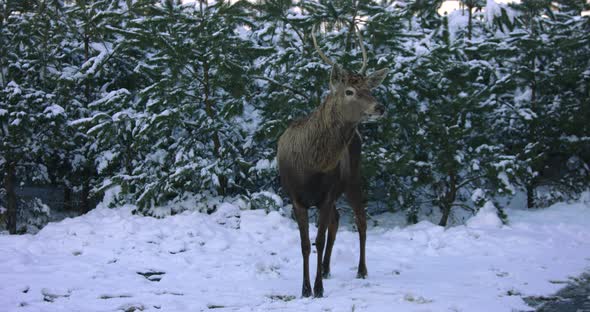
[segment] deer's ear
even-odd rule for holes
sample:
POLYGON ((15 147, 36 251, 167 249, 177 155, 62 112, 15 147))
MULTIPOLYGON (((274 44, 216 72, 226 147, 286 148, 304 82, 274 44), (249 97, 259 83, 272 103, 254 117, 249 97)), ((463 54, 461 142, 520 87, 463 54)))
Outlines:
POLYGON ((370 75, 367 78, 367 84, 370 89, 372 89, 378 87, 383 81, 389 72, 389 68, 384 68, 382 69, 374 72, 370 75))
POLYGON ((340 85, 344 83, 346 75, 346 71, 341 67, 337 64, 334 64, 331 71, 330 80, 330 86, 331 90, 337 90, 340 85))

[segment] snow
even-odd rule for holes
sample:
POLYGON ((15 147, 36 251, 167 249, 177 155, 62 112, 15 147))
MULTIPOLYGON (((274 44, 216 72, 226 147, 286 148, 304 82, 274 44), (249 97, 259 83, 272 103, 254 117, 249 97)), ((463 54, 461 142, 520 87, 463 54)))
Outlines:
POLYGON ((73 79, 81 79, 86 76, 95 74, 99 70, 99 66, 107 60, 110 53, 113 49, 111 43, 104 42, 102 43, 90 43, 90 47, 94 50, 100 53, 96 56, 92 57, 85 62, 81 67, 83 72, 80 72, 74 75, 73 79))
POLYGON ((454 42, 457 37, 458 33, 461 32, 466 31, 468 23, 468 15, 461 12, 462 11, 457 10, 450 13, 448 17, 449 38, 451 42, 454 42))
POLYGON ((502 15, 502 7, 494 0, 486 0, 486 5, 484 11, 485 20, 488 26, 492 26, 493 23, 495 18, 498 17, 502 15))
POLYGON ((478 188, 474 190, 472 194, 471 199, 473 202, 477 202, 485 198, 485 192, 480 188, 478 188))
POLYGON ((112 161, 118 154, 110 150, 106 150, 102 154, 98 156, 96 162, 97 162, 96 167, 98 173, 100 173, 105 169, 108 167, 108 166, 112 161))
POLYGON ((13 89, 12 94, 14 96, 22 94, 22 90, 18 84, 16 82, 12 81, 8 83, 7 87, 8 87, 13 89))
POLYGON ((130 95, 131 94, 127 89, 123 88, 117 90, 111 91, 106 94, 102 96, 97 100, 87 105, 90 107, 97 107, 101 105, 108 104, 117 101, 119 101, 126 96, 130 95))
POLYGON ((52 104, 44 110, 44 114, 46 114, 47 118, 50 118, 65 114, 65 110, 60 106, 55 104, 52 104))
POLYGON ((93 117, 84 117, 86 118, 82 118, 76 119, 67 123, 71 126, 76 126, 87 123, 93 120, 93 117))
MULTIPOLYGON (((368 279, 355 279, 358 256, 358 235, 343 224, 337 236, 332 259, 332 277, 324 281, 325 299, 300 298, 302 265, 298 230, 295 222, 276 211, 242 210, 228 203, 221 204, 216 213, 210 215, 193 212, 187 212, 161 219, 132 215, 133 205, 110 210, 103 204, 86 215, 49 224, 36 235, 0 236, 0 307, 5 311, 104 311, 127 310, 166 311, 268 311, 499 311, 532 310, 521 300, 524 295, 548 295, 563 286, 562 282, 588 268, 590 257, 590 195, 586 194, 583 201, 569 204, 561 203, 545 209, 533 210, 507 210, 509 225, 499 224, 493 205, 487 205, 465 226, 444 228, 425 221, 406 227, 371 227, 368 232, 367 249, 368 279)), ((315 258, 312 252, 310 267, 315 269, 315 258)), ((314 225, 310 227, 311 240, 315 239, 314 225)))
POLYGON ((466 224, 468 228, 498 228, 502 226, 502 222, 497 213, 498 213, 497 209, 491 201, 487 201, 484 205, 478 212, 475 216, 469 219, 466 224))
MULTIPOLYGON (((284 207, 282 198, 273 192, 263 191, 262 191, 251 194, 251 204, 252 208, 257 209, 264 209, 268 212, 274 210, 278 210, 284 207)), ((282 211, 291 211, 285 209, 282 211)), ((285 215, 290 215, 289 213, 285 215)))
POLYGON ((503 184, 506 189, 512 194, 516 193, 516 189, 512 184, 506 173, 507 172, 501 172, 499 173, 498 174, 498 178, 503 184))
POLYGON ((276 163, 276 159, 269 160, 267 159, 261 159, 259 160, 258 160, 255 166, 251 168, 250 168, 249 172, 261 172, 276 168, 277 164, 276 163))

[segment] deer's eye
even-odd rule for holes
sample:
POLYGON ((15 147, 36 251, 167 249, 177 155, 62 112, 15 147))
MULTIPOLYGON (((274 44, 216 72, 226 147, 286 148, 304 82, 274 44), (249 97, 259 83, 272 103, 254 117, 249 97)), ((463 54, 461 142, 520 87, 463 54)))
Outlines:
POLYGON ((352 96, 354 95, 354 91, 353 91, 349 89, 350 90, 346 90, 345 93, 346 96, 352 96))

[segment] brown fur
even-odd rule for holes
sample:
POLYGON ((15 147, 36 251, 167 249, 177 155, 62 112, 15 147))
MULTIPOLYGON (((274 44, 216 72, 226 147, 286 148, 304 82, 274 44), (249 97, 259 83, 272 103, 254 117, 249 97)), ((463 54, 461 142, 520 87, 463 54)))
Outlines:
POLYGON ((357 276, 363 278, 367 275, 364 252, 366 232, 366 219, 362 200, 360 168, 361 142, 356 125, 370 115, 381 115, 383 111, 371 94, 369 89, 381 83, 387 71, 379 71, 368 77, 349 73, 341 69, 336 65, 333 69, 330 83, 331 93, 319 108, 306 117, 292 123, 279 139, 277 159, 282 186, 292 200, 295 214, 299 226, 304 265, 303 296, 311 296, 308 260, 311 248, 309 243, 307 209, 313 205, 319 208, 318 234, 316 240, 318 259, 318 265, 314 287, 314 293, 317 298, 323 296, 322 275, 327 276, 330 270, 330 257, 338 226, 338 214, 334 203, 344 192, 354 211, 360 239, 361 251, 357 276), (328 239, 325 257, 323 253, 326 228, 328 232, 328 239), (346 95, 346 91, 353 92, 353 96, 346 95))

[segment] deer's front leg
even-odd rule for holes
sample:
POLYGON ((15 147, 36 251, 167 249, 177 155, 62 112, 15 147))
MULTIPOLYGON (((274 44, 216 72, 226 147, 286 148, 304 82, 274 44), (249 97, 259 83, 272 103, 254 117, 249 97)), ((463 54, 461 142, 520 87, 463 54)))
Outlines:
POLYGON ((308 212, 307 207, 305 207, 299 203, 294 201, 294 211, 297 221, 300 234, 301 248, 303 260, 303 278, 302 293, 302 297, 310 297, 312 293, 309 275, 309 258, 311 247, 309 236, 308 225, 308 212))
POLYGON ((345 193, 350 204, 353 209, 355 215, 355 219, 357 227, 359 234, 359 243, 360 251, 357 278, 361 278, 363 279, 367 277, 367 270, 365 260, 366 229, 367 229, 366 219, 366 215, 362 201, 362 193, 361 189, 360 184, 352 184, 345 193))

